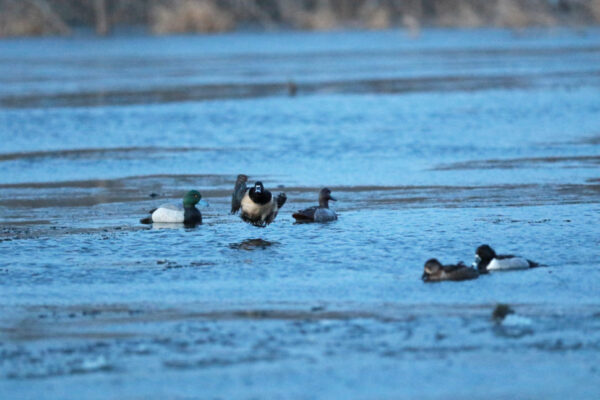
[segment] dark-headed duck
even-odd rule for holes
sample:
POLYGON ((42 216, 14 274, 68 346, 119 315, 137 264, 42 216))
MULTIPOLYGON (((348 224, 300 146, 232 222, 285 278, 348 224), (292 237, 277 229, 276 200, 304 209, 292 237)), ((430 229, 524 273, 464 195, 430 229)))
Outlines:
POLYGON ((497 255, 493 249, 488 244, 480 245, 476 250, 475 258, 473 266, 476 266, 480 273, 485 273, 489 271, 500 270, 527 269, 539 266, 539 264, 533 261, 514 255, 497 255))
POLYGON ((425 262, 422 278, 423 282, 457 281, 476 279, 479 275, 478 271, 473 268, 467 266, 461 262, 455 265, 443 265, 436 259, 430 259, 425 262))
POLYGON ((329 208, 329 201, 336 201, 336 199, 331 196, 331 190, 327 188, 322 188, 319 193, 319 205, 298 211, 292 215, 296 220, 298 222, 325 222, 337 220, 337 214, 333 210, 329 208))
POLYGON ((264 227, 274 221, 280 208, 284 205, 287 199, 285 193, 281 193, 274 199, 270 191, 266 190, 259 180, 251 189, 246 188, 247 176, 240 174, 237 179, 232 196, 231 209, 231 213, 234 214, 241 208, 241 217, 244 221, 259 227, 264 227))

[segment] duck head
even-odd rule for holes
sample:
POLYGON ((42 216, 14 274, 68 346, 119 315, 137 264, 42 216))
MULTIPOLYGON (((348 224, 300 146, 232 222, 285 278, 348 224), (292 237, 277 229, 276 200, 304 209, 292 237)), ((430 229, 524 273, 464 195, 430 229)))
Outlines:
POLYGON ((328 188, 324 188, 320 190, 319 195, 319 205, 322 207, 328 208, 328 202, 329 200, 334 201, 338 201, 333 197, 331 195, 331 190, 328 188))
POLYGON ((490 261, 496 257, 495 252, 489 245, 485 244, 480 246, 476 250, 475 259, 473 265, 474 267, 481 268, 485 267, 490 261))
POLYGON ((272 199, 272 193, 267 190, 263 186, 262 182, 258 181, 254 185, 249 191, 248 194, 250 198, 254 203, 262 205, 269 203, 272 199))
POLYGON ((200 201, 202 197, 200 193, 199 192, 195 190, 190 190, 192 191, 187 192, 183 199, 183 203, 184 207, 192 207, 196 205, 200 201))
POLYGON ((424 266, 424 272, 422 276, 423 281, 424 280, 428 280, 429 277, 433 275, 439 274, 442 269, 442 265, 441 264, 437 259, 434 258, 432 259, 427 260, 424 266))
POLYGON ((258 181, 257 181, 254 186, 254 193, 258 194, 259 195, 263 193, 264 193, 264 187, 262 182, 258 181))

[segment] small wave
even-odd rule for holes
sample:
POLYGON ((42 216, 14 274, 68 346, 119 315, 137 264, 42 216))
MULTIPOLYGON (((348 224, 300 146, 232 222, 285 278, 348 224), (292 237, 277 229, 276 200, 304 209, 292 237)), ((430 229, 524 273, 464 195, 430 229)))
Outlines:
POLYGON ((477 160, 441 165, 431 169, 440 171, 453 170, 469 170, 492 169, 512 169, 537 166, 542 165, 551 165, 571 163, 576 163, 583 166, 597 167, 600 163, 600 156, 594 155, 587 155, 583 156, 562 156, 540 157, 531 157, 507 159, 499 159, 477 160))
POLYGON ((7 153, 0 154, 0 162, 4 161, 21 160, 29 160, 43 158, 75 159, 84 157, 88 158, 93 157, 105 157, 109 156, 122 158, 124 156, 141 153, 146 155, 150 154, 163 153, 201 152, 220 151, 224 150, 219 148, 195 147, 163 147, 149 146, 147 147, 127 147, 105 148, 93 148, 73 149, 42 151, 7 153))
MULTIPOLYGON (((583 85, 587 87, 600 85, 600 70, 591 71, 564 71, 541 74, 485 75, 476 76, 468 75, 444 75, 421 77, 408 77, 309 82, 294 82, 294 95, 331 94, 392 94, 418 92, 437 92, 476 91, 498 89, 524 89, 551 86, 559 84, 583 85)), ((160 104, 164 103, 286 96, 290 96, 290 82, 230 83, 206 84, 133 90, 129 89, 118 89, 72 93, 62 93, 11 95, 0 97, 0 106, 8 108, 67 107, 87 107, 113 105, 152 104, 160 104)))

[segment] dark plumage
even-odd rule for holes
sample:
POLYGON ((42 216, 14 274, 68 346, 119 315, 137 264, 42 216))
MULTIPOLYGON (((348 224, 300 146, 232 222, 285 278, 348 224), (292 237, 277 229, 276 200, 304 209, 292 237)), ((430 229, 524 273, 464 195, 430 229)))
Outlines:
POLYGON ((276 199, 276 203, 278 208, 280 208, 284 205, 287 200, 287 198, 286 194, 282 192, 283 193, 279 193, 276 199))
POLYGON ((478 278, 479 274, 478 271, 465 265, 464 263, 460 262, 455 265, 443 265, 436 259, 430 259, 425 263, 422 278, 424 282, 456 281, 469 280, 478 278))
POLYGON ((248 191, 248 195, 252 201, 256 204, 261 205, 265 205, 272 201, 272 196, 271 192, 265 189, 261 182, 257 182, 254 187, 253 187, 248 191))
POLYGON ((492 319, 498 322, 502 322, 507 315, 514 314, 514 311, 509 305, 505 304, 497 304, 492 314, 492 319))
POLYGON ((298 211, 292 215, 296 220, 298 222, 325 222, 332 221, 337 219, 337 214, 333 210, 329 209, 329 201, 336 201, 336 199, 331 196, 331 190, 327 188, 322 188, 319 193, 319 206, 315 206, 298 211))
POLYGON ((231 214, 235 214, 241 207, 241 202, 247 190, 246 181, 247 183, 248 177, 243 174, 239 174, 236 181, 232 195, 231 206, 231 214))
POLYGON ((184 206, 184 225, 187 226, 193 226, 197 225, 202 224, 202 217, 201 213, 196 207, 192 205, 193 206, 184 206))

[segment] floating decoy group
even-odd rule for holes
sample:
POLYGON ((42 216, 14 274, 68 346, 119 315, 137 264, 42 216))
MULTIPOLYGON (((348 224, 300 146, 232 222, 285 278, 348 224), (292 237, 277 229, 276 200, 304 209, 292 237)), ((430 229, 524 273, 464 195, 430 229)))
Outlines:
POLYGON ((514 255, 497 255, 493 249, 487 244, 483 244, 476 249, 473 265, 468 266, 461 262, 454 265, 443 265, 436 259, 430 259, 425 263, 422 278, 424 282, 457 281, 476 279, 481 275, 494 271, 503 271, 525 269, 539 267, 540 264, 525 258, 514 255))
MULTIPOLYGON (((459 281, 477 279, 480 275, 495 271, 526 269, 540 266, 540 264, 526 258, 514 255, 498 255, 487 243, 476 248, 474 261, 472 265, 468 266, 461 261, 456 264, 443 265, 437 258, 431 258, 425 262, 422 277, 423 282, 459 281)), ((287 201, 286 193, 279 193, 274 197, 272 193, 266 189, 261 181, 256 181, 252 187, 247 187, 248 175, 238 174, 231 198, 231 215, 240 212, 240 217, 244 222, 259 227, 265 227, 274 221, 279 211, 287 201)), ((201 194, 195 190, 191 190, 184 195, 182 205, 164 204, 150 211, 150 216, 139 220, 144 224, 184 224, 187 228, 202 224, 202 215, 195 205, 208 205, 202 198, 201 194)), ((319 223, 335 221, 338 217, 335 211, 329 208, 329 201, 337 201, 332 195, 330 189, 325 187, 320 190, 318 197, 318 205, 297 211, 291 215, 297 223, 306 223, 315 222, 319 223)))

